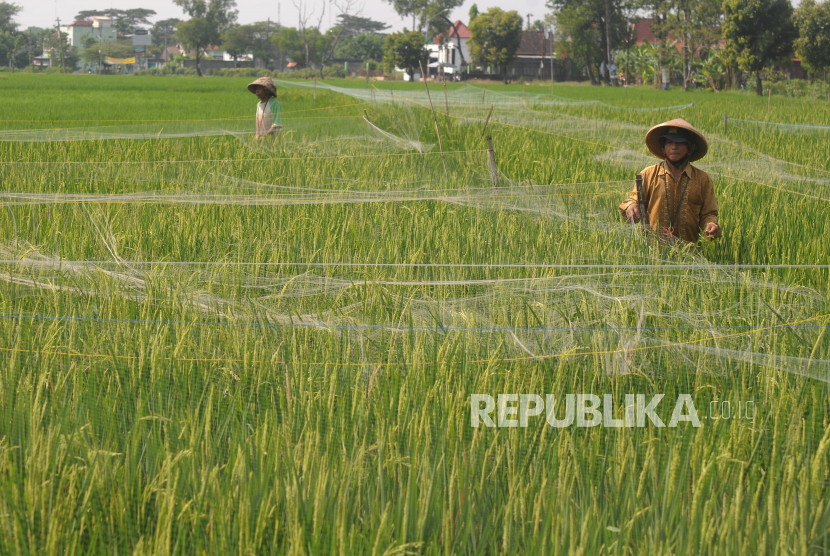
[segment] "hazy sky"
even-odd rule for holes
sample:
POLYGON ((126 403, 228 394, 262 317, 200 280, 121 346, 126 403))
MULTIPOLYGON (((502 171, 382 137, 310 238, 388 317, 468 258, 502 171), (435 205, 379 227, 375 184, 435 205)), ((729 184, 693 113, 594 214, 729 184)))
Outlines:
MULTIPOLYGON (((21 29, 31 26, 43 27, 54 26, 56 17, 60 18, 62 25, 71 21, 78 12, 83 10, 106 9, 111 7, 119 9, 144 8, 155 10, 158 14, 153 20, 176 17, 186 19, 182 11, 169 0, 69 0, 48 2, 43 0, 5 0, 22 6, 24 10, 15 18, 21 29)), ((278 16, 282 24, 296 26, 298 13, 291 0, 281 1, 255 2, 251 0, 237 0, 238 22, 245 23, 270 19, 277 22, 278 16)), ((533 14, 533 19, 539 19, 546 13, 545 0, 466 0, 464 5, 453 12, 451 20, 460 19, 467 24, 469 7, 476 2, 481 11, 492 6, 518 10, 526 22, 527 14, 533 14)), ((391 24, 391 30, 399 30, 406 26, 411 27, 411 17, 404 20, 394 12, 389 3, 382 0, 364 0, 362 15, 391 24)), ((325 1, 327 10, 322 27, 327 28, 329 20, 328 0, 304 0, 308 8, 315 7, 318 15, 325 1)))

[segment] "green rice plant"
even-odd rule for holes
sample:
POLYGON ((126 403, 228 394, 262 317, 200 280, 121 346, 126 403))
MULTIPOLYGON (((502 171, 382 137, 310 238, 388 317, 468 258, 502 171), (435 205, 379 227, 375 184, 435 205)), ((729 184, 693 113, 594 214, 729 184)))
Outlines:
MULTIPOLYGON (((0 234, 0 554, 640 554, 821 553, 829 548, 830 272, 828 266, 828 210, 821 183, 774 176, 752 181, 720 175, 715 180, 725 237, 688 252, 655 247, 617 214, 635 171, 605 154, 672 113, 628 111, 597 104, 554 108, 540 103, 497 111, 490 124, 501 186, 493 189, 482 127, 489 106, 455 109, 435 125, 427 109, 411 102, 367 102, 321 87, 281 88, 284 132, 275 142, 252 142, 241 125, 225 136, 44 142, 0 141, 3 217, 0 234), (668 423, 675 399, 688 394, 701 415, 701 426, 552 427, 541 413, 520 427, 471 427, 472 394, 552 394, 557 418, 564 418, 567 394, 611 395, 610 418, 625 419, 627 395, 664 396, 658 413, 668 423), (559 134, 565 120, 593 122, 594 129, 559 134)), ((14 75, 0 82, 2 131, 73 126, 135 125, 138 120, 254 119, 247 79, 14 75)), ((784 130, 759 135, 737 128, 717 137, 723 111, 746 120, 764 120, 765 104, 738 93, 695 96, 695 107, 679 113, 726 148, 749 148, 776 159, 829 170, 819 135, 784 130)), ((633 108, 684 104, 682 92, 561 86, 555 95, 633 108)), ((830 123, 819 101, 777 98, 770 121, 830 123)), ((423 84, 375 83, 377 89, 422 90, 423 84)), ((520 88, 488 84, 487 90, 522 95, 520 88)), ((526 93, 550 93, 549 85, 534 85, 526 93)), ((431 84, 438 105, 444 88, 431 84)))

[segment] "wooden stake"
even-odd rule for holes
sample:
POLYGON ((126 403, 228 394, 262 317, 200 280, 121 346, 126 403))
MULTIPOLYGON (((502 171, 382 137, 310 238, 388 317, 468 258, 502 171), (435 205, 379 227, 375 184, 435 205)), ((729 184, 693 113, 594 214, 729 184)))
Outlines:
POLYGON ((316 100, 316 92, 317 88, 316 81, 316 76, 314 79, 314 100, 316 100))
POLYGON ((727 133, 727 123, 728 117, 727 119, 727 115, 725 112, 723 120, 724 133, 725 137, 727 133))
POLYGON ((482 100, 481 102, 484 103, 485 99, 486 91, 486 84, 483 89, 482 100))
POLYGON ((492 114, 494 108, 494 104, 492 104, 484 125, 481 135, 483 137, 485 133, 490 117, 492 114))
MULTIPOLYGON (((448 179, 448 172, 444 155, 442 145, 437 119, 426 80, 424 80, 424 84, 430 105, 436 131, 438 141, 439 145, 439 149, 441 156, 446 178, 448 179)), ((423 66, 419 59, 419 64, 421 71, 421 75, 425 76, 423 66)))
POLYGON ((491 135, 487 135, 488 154, 491 177, 492 182, 494 187, 498 187, 498 169, 496 164, 493 144, 491 135))
POLYGON ((768 113, 770 113, 771 107, 771 89, 769 89, 768 93, 768 113))

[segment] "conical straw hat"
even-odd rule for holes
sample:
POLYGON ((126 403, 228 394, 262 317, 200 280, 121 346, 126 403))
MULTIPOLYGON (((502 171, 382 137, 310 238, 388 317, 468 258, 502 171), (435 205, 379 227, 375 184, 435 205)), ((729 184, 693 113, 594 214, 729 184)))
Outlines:
POLYGON ((685 136, 691 135, 695 144, 695 150, 690 154, 689 161, 695 161, 704 157, 708 151, 708 144, 704 136, 691 125, 682 118, 678 118, 657 125, 653 127, 647 132, 646 139, 646 144, 651 153, 661 159, 665 158, 660 143, 660 138, 667 133, 678 133, 678 130, 686 130, 685 136))
POLYGON ((247 87, 250 92, 256 94, 256 86, 261 86, 268 90, 272 95, 276 96, 276 86, 270 77, 266 76, 257 79, 248 85, 247 87))

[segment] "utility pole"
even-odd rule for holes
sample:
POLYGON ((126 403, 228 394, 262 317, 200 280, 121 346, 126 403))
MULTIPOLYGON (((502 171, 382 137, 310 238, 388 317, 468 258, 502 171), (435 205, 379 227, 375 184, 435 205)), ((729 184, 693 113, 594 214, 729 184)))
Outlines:
POLYGON ((531 18, 533 14, 527 14, 527 30, 530 30, 531 24, 531 18))
POLYGON ((59 18, 56 18, 56 27, 58 38, 58 45, 60 53, 61 69, 61 73, 65 73, 64 57, 63 52, 63 40, 61 35, 59 18))

